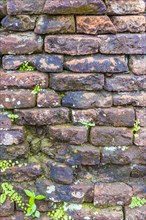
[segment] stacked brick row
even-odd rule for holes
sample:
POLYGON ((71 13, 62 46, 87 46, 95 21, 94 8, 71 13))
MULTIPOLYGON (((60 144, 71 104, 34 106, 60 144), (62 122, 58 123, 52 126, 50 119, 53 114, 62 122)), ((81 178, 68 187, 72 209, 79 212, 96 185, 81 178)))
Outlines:
MULTIPOLYGON (((38 204, 40 211, 47 212, 49 202, 66 202, 82 204, 82 208, 74 213, 69 213, 76 220, 88 219, 125 220, 144 220, 146 215, 144 206, 133 210, 128 207, 132 196, 146 197, 146 81, 146 67, 145 0, 131 0, 127 1, 119 0, 79 0, 75 1, 43 0, 0 0, 0 110, 0 160, 9 160, 27 162, 26 166, 9 168, 4 172, 0 172, 0 181, 12 182, 17 190, 23 195, 23 188, 36 189, 38 193, 46 194, 48 201, 38 204), (34 67, 33 71, 20 71, 19 69, 25 62, 34 67), (136 120, 140 120, 140 129, 135 137, 132 129, 136 120), (18 119, 13 124, 8 116, 9 112, 18 115, 18 119), (42 89, 36 95, 32 92, 37 84, 42 89)), ((18 207, 8 201, 0 209, 0 219, 4 220, 19 219, 25 219, 18 207)), ((45 214, 39 219, 49 219, 45 214)))

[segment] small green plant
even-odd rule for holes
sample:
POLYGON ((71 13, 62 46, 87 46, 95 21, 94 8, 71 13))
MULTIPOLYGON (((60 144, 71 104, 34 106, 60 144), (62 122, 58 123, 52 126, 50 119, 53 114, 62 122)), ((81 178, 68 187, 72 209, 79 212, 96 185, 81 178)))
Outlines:
POLYGON ((137 132, 139 131, 141 127, 140 126, 140 122, 138 118, 136 121, 135 119, 134 125, 132 129, 133 133, 134 133, 134 137, 137 138, 138 136, 137 132))
POLYGON ((34 69, 34 67, 30 65, 29 64, 29 63, 25 61, 19 68, 19 71, 33 71, 34 69))
POLYGON ((18 167, 27 166, 27 163, 22 163, 21 165, 18 161, 14 161, 14 162, 11 160, 0 160, 0 168, 1 172, 4 172, 11 167, 18 166, 18 167))
POLYGON ((81 121, 83 122, 79 122, 87 128, 90 127, 94 127, 95 125, 95 123, 88 122, 84 121, 81 121))
POLYGON ((13 123, 17 118, 18 118, 20 117, 16 114, 8 114, 8 116, 7 114, 8 118, 10 118, 13 123))
POLYGON ((29 198, 29 201, 27 205, 28 207, 26 211, 26 215, 24 216, 29 217, 31 216, 35 218, 40 218, 40 213, 37 209, 37 207, 35 201, 36 200, 42 200, 46 198, 44 195, 38 195, 36 196, 34 192, 28 190, 24 190, 26 194, 29 198))
POLYGON ((54 205, 54 207, 55 209, 49 212, 48 211, 48 215, 51 219, 52 220, 72 220, 72 217, 68 215, 65 211, 65 207, 64 204, 60 204, 57 206, 58 205, 54 205))
POLYGON ((22 200, 22 196, 19 195, 14 189, 12 185, 6 182, 4 183, 1 184, 1 185, 3 193, 0 195, 0 204, 2 204, 7 200, 5 199, 9 198, 11 202, 14 202, 20 207, 24 210, 25 210, 25 205, 22 200))
POLYGON ((32 92, 34 94, 38 94, 42 89, 41 90, 40 85, 36 85, 32 92))
POLYGON ((144 198, 136 197, 132 197, 132 200, 130 205, 128 206, 131 208, 140 207, 146 204, 146 199, 144 198))

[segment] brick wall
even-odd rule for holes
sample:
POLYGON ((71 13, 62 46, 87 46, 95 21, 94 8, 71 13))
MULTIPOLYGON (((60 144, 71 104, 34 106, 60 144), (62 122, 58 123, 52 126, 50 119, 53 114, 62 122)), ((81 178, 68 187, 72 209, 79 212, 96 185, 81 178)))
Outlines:
MULTIPOLYGON (((10 182, 25 199, 23 189, 30 189, 47 196, 46 201, 38 203, 38 208, 42 213, 41 220, 49 220, 45 213, 50 210, 50 202, 65 202, 81 204, 81 208, 69 214, 76 220, 91 219, 104 220, 146 220, 146 206, 134 209, 129 208, 132 196, 139 196, 146 199, 146 67, 146 40, 145 29, 146 25, 145 18, 145 0, 79 0, 75 1, 63 0, 0 0, 0 121, 0 160, 13 160, 26 165, 11 167, 0 173, 0 182, 10 182), (20 67, 26 62, 35 69, 32 71, 20 71, 20 67), (136 120, 140 121, 140 129, 134 137, 132 129, 136 120), (13 123, 7 114, 14 114, 18 117, 13 123), (42 89, 35 95, 33 91, 37 84, 42 89)), ((24 216, 20 209, 8 200, 0 208, 0 220, 23 220, 24 216)))

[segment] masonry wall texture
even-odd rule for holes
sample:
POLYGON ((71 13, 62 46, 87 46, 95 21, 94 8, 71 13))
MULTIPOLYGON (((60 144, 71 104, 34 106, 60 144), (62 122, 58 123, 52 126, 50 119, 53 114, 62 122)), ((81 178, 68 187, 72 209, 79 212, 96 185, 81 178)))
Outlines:
MULTIPOLYGON (((11 167, 3 172, 0 169, 0 183, 7 181, 13 184, 16 190, 25 197, 23 189, 29 189, 45 195, 48 199, 38 203, 38 208, 42 213, 40 220, 49 220, 47 213, 50 209, 52 203, 64 202, 81 204, 80 209, 69 213, 74 220, 146 220, 146 206, 133 209, 129 208, 132 196, 139 196, 146 199, 146 56, 146 33, 145 0, 62 0, 0 0, 0 160, 7 160, 18 161, 26 165, 11 167), (139 120, 141 128, 135 137, 132 130, 135 120, 139 120), (32 71, 20 71, 20 67, 26 62, 35 69, 32 71), (19 117, 12 122, 8 115, 13 113, 19 117), (36 94, 32 93, 37 84, 42 89, 36 94)), ((0 220, 32 219, 25 218, 19 207, 7 200, 4 204, 0 206, 0 220)))

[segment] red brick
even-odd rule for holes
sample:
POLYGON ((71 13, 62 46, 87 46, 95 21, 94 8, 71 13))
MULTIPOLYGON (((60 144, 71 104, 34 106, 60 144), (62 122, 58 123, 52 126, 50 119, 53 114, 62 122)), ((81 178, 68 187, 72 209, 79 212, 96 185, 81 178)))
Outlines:
POLYGON ((130 74, 124 75, 115 75, 112 77, 110 77, 106 78, 105 86, 105 90, 110 91, 120 91, 124 92, 125 91, 144 90, 146 89, 146 85, 145 80, 146 82, 146 77, 145 75, 141 76, 137 76, 130 74))
POLYGON ((134 142, 136 145, 141 146, 145 146, 146 144, 146 127, 142 128, 142 126, 138 132, 137 131, 138 137, 135 137, 134 142))
POLYGON ((132 16, 128 15, 130 16, 115 16, 111 17, 111 21, 112 21, 114 26, 117 31, 118 32, 122 32, 120 33, 127 32, 135 33, 140 32, 145 32, 145 17, 142 15, 137 15, 139 16, 130 15, 132 16))
POLYGON ((83 1, 81 0, 70 2, 69 0, 65 0, 60 2, 59 0, 54 0, 53 2, 49 0, 47 0, 44 7, 44 13, 51 14, 104 14, 106 11, 106 7, 104 3, 100 0, 87 0, 83 1))
POLYGON ((21 0, 23 1, 17 0, 8 0, 7 3, 7 11, 9 15, 26 14, 41 14, 43 10, 43 7, 45 3, 45 0, 40 0, 42 1, 38 0, 21 0))
POLYGON ((43 108, 45 109, 33 109, 19 110, 15 110, 15 114, 19 115, 19 117, 17 121, 17 124, 22 125, 46 125, 61 124, 67 123, 70 121, 69 116, 69 110, 66 108, 53 108, 47 109, 43 108))
POLYGON ((63 126, 57 125, 59 126, 53 126, 49 127, 48 132, 48 137, 53 140, 56 141, 67 142, 71 144, 82 144, 87 142, 87 135, 88 129, 84 127, 69 126, 65 125, 67 126, 61 125, 63 126))
POLYGON ((14 202, 12 202, 8 199, 6 199, 6 201, 1 205, 0 206, 0 217, 6 217, 12 215, 14 212, 14 202))
POLYGON ((4 88, 13 89, 14 87, 17 88, 23 88, 28 89, 33 88, 37 85, 40 85, 41 88, 46 88, 48 87, 48 83, 49 79, 48 78, 48 74, 42 73, 36 71, 32 71, 31 73, 27 71, 20 72, 20 71, 9 72, 5 72, 1 70, 0 73, 0 89, 6 89, 4 88))
POLYGON ((126 92, 115 94, 113 96, 113 101, 115 106, 120 105, 118 106, 124 105, 128 105, 139 106, 146 107, 146 92, 144 91, 137 91, 133 92, 126 92))
POLYGON ((133 73, 137 75, 146 75, 146 56, 144 55, 134 55, 130 56, 130 58, 129 62, 130 68, 133 73))
POLYGON ((52 16, 42 15, 40 16, 39 16, 36 24, 36 28, 35 28, 34 32, 38 34, 47 34, 64 33, 75 33, 75 22, 74 17, 69 15, 65 16, 59 15, 61 16, 52 16))
POLYGON ((72 55, 84 55, 98 53, 98 51, 99 45, 97 37, 80 35, 57 35, 59 36, 54 35, 50 35, 45 37, 45 52, 50 53, 56 53, 72 55))
POLYGON ((102 74, 75 74, 67 73, 63 73, 61 74, 51 74, 50 79, 50 87, 55 90, 60 91, 66 91, 73 90, 71 91, 77 90, 75 91, 82 90, 100 90, 103 88, 104 84, 104 75, 102 74))
POLYGON ((1 41, 0 48, 0 54, 31 54, 37 52, 42 52, 43 41, 42 37, 37 35, 32 32, 29 32, 25 33, 19 33, 15 34, 11 33, 3 34, 5 33, 0 34, 0 43, 1 41))
POLYGON ((53 90, 43 90, 39 92, 37 98, 37 107, 56 107, 61 106, 61 97, 53 90))
POLYGON ((145 11, 145 4, 144 0, 130 0, 126 1, 120 0, 105 0, 106 6, 107 4, 107 9, 109 14, 117 14, 121 15, 130 14, 137 14, 144 13, 145 11))
POLYGON ((90 141, 93 145, 100 146, 121 146, 130 145, 132 144, 132 140, 133 136, 132 131, 131 129, 121 127, 117 128, 111 127, 94 127, 92 128, 91 129, 90 141))
POLYGON ((33 163, 31 164, 26 165, 28 166, 24 166, 20 167, 20 166, 11 167, 4 172, 1 172, 0 175, 0 181, 17 182, 32 181, 38 179, 36 178, 42 175, 42 170, 40 165, 38 164, 33 163))
POLYGON ((139 34, 131 34, 127 33, 127 34, 108 35, 100 35, 99 38, 100 48, 100 52, 104 54, 145 54, 146 52, 146 47, 145 43, 146 35, 145 33, 139 34))
POLYGON ((94 194, 94 205, 97 206, 109 206, 122 205, 126 205, 130 203, 132 195, 132 188, 124 183, 120 183, 121 182, 117 183, 100 183, 95 185, 94 194))
POLYGON ((72 114, 73 122, 75 123, 84 121, 87 122, 93 122, 97 125, 102 125, 100 126, 106 125, 118 127, 122 126, 131 127, 133 126, 135 119, 135 114, 134 109, 130 108, 100 108, 98 109, 79 110, 72 110, 72 114))
POLYGON ((141 121, 140 122, 140 126, 145 126, 146 128, 146 109, 144 108, 142 109, 136 109, 136 116, 137 120, 141 121))
POLYGON ((36 104, 36 98, 34 94, 29 90, 2 90, 4 91, 0 91, 0 98, 1 108, 9 109, 20 108, 30 108, 35 106, 36 104))
POLYGON ((76 17, 77 27, 77 33, 93 34, 104 33, 115 33, 116 31, 116 30, 109 17, 107 16, 78 16, 76 17))
POLYGON ((0 130, 0 145, 6 145, 6 146, 8 145, 19 144, 23 142, 24 140, 24 132, 23 127, 12 127, 12 129, 10 130, 4 131, 6 130, 0 130))

